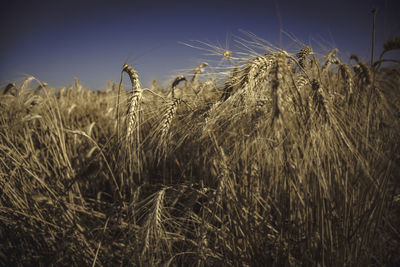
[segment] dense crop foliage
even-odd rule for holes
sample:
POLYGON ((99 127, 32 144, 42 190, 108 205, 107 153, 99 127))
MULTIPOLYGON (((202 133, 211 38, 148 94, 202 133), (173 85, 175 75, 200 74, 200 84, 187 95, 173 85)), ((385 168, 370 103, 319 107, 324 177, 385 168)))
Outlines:
POLYGON ((293 265, 358 266, 398 264, 399 231, 400 113, 400 72, 396 65, 383 67, 385 53, 399 48, 398 38, 387 42, 380 59, 372 66, 353 55, 349 64, 337 58, 337 48, 324 56, 316 55, 310 46, 293 53, 267 47, 262 53, 241 58, 242 63, 232 67, 221 86, 213 79, 202 76, 209 64, 203 63, 195 69, 192 77, 178 76, 167 89, 141 87, 139 74, 130 65, 124 65, 121 71, 131 79, 132 90, 120 90, 116 84, 103 93, 82 88, 77 79, 75 85, 67 88, 55 89, 41 83, 35 90, 33 78, 29 78, 20 86, 9 84, 0 97, 0 215, 0 265, 154 266, 163 264, 167 266, 278 266, 293 265))

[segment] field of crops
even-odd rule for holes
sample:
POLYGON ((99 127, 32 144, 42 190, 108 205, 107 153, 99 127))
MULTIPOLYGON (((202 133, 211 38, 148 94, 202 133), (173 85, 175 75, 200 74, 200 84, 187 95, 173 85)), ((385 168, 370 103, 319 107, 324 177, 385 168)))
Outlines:
MULTIPOLYGON (((74 86, 55 89, 31 77, 19 85, 9 84, 0 96, 0 266, 49 266, 53 265, 96 266, 376 266, 400 264, 400 190, 400 71, 398 63, 390 58, 390 50, 400 49, 400 40, 396 38, 385 43, 379 59, 372 64, 352 55, 350 60, 340 60, 337 48, 325 54, 315 53, 309 45, 291 53, 266 46, 262 53, 251 53, 215 79, 206 71, 212 67, 206 62, 193 69, 192 74, 176 77, 167 88, 141 87, 140 76, 133 67, 126 64, 121 69, 124 81, 130 79, 132 88, 124 89, 115 82, 104 93, 83 88, 76 78, 74 86)), ((230 58, 231 54, 225 51, 223 57, 230 58)))

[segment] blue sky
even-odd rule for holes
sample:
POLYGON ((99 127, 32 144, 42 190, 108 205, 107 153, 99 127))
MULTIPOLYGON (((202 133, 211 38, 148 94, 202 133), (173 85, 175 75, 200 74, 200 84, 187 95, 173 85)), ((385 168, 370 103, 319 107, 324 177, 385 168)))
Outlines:
MULTIPOLYGON (((169 81, 182 70, 192 68, 202 61, 217 63, 222 57, 206 57, 203 51, 185 46, 181 42, 199 46, 193 39, 224 47, 228 38, 230 50, 238 50, 235 36, 246 37, 239 29, 251 32, 275 45, 280 46, 280 21, 284 31, 292 34, 304 43, 313 45, 314 50, 337 47, 344 59, 354 52, 365 60, 369 60, 371 45, 371 7, 378 7, 377 19, 376 52, 380 52, 383 42, 389 38, 400 35, 400 5, 397 0, 331 1, 300 1, 274 0, 254 1, 250 0, 236 1, 150 1, 101 1, 31 1, 7 0, 2 3, 2 15, 0 19, 0 33, 2 37, 0 44, 0 86, 13 81, 19 81, 26 75, 31 75, 56 87, 67 86, 72 83, 74 77, 78 77, 84 86, 96 89, 105 89, 108 80, 119 81, 121 66, 126 62, 134 67, 138 72, 142 82, 147 87, 155 77, 162 84, 169 81)), ((294 41, 284 35, 282 41, 282 47, 290 49, 293 45, 294 41)))

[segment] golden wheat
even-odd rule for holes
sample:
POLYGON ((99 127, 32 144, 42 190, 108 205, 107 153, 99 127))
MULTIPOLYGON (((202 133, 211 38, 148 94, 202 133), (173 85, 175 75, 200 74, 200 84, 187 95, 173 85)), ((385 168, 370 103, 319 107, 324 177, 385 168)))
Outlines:
POLYGON ((305 66, 305 62, 308 57, 313 53, 312 47, 310 46, 306 46, 300 50, 296 55, 299 60, 299 65, 304 68, 305 66))
POLYGON ((173 98, 167 110, 166 111, 161 124, 161 129, 160 142, 163 144, 165 144, 167 140, 167 135, 171 126, 172 121, 180 103, 181 103, 181 99, 179 98, 173 98))
POLYGON ((334 49, 320 65, 313 54, 290 54, 275 47, 269 47, 255 38, 243 45, 255 50, 232 71, 221 86, 214 80, 201 81, 199 86, 210 88, 194 98, 187 92, 178 95, 178 83, 185 80, 183 76, 175 79, 167 90, 154 92, 140 86, 139 76, 131 66, 124 65, 121 74, 128 73, 133 90, 121 94, 123 104, 127 99, 125 129, 128 142, 122 142, 118 132, 116 137, 113 123, 119 123, 106 115, 115 110, 113 93, 90 93, 86 89, 79 95, 73 86, 65 93, 48 88, 37 97, 28 89, 17 96, 0 96, 0 223, 6 230, 0 232, 7 254, 0 252, 0 266, 28 265, 175 266, 187 265, 210 266, 309 266, 344 266, 393 265, 398 262, 396 231, 398 195, 395 191, 399 156, 399 88, 400 74, 397 67, 370 65, 353 56, 354 66, 345 63, 336 58, 334 49), (58 253, 60 240, 69 248, 64 253, 58 253), (32 106, 34 99, 41 99, 37 106, 32 106), (37 247, 43 248, 46 253, 38 253, 37 247), (346 101, 346 93, 353 98, 346 101))
POLYGON ((13 90, 17 90, 15 83, 9 83, 5 88, 3 91, 3 95, 5 95, 9 93, 12 93, 13 90))
POLYGON ((130 66, 124 63, 123 69, 128 75, 131 81, 132 86, 132 90, 130 95, 128 99, 127 120, 127 128, 126 137, 128 141, 132 144, 136 133, 137 134, 139 133, 140 115, 140 107, 143 91, 140 84, 139 78, 137 72, 130 66))
POLYGON ((348 65, 343 63, 341 64, 339 64, 339 70, 343 80, 345 84, 346 90, 345 94, 350 94, 350 96, 353 92, 352 83, 352 74, 348 65))
POLYGON ((187 81, 186 78, 182 75, 180 75, 176 77, 173 82, 171 86, 171 95, 174 100, 175 97, 175 90, 178 84, 182 81, 187 81))
POLYGON ((335 55, 340 51, 336 48, 333 49, 327 54, 325 63, 324 64, 321 70, 322 70, 323 73, 328 70, 329 66, 336 60, 335 55))
POLYGON ((394 38, 389 40, 384 43, 383 48, 384 48, 382 53, 380 57, 381 59, 385 53, 392 50, 396 50, 400 49, 400 37, 396 37, 394 38))
POLYGON ((208 66, 208 63, 204 62, 200 64, 194 69, 194 72, 191 82, 192 85, 198 82, 198 78, 200 74, 204 73, 204 67, 208 66))

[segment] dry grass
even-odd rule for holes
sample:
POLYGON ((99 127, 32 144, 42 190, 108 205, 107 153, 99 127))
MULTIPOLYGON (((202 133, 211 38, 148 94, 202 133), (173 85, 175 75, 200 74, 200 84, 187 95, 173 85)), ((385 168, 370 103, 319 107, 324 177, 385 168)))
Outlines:
MULTIPOLYGON (((400 122, 400 71, 396 65, 382 67, 383 57, 371 66, 352 55, 353 64, 342 62, 336 56, 337 48, 321 59, 309 46, 291 53, 256 43, 258 39, 252 35, 253 40, 244 45, 265 48, 260 54, 252 50, 248 58, 231 70, 221 88, 212 80, 197 79, 205 64, 196 67, 191 83, 178 87, 185 78, 179 75, 165 91, 158 86, 148 89, 140 87, 139 74, 130 66, 124 65, 122 71, 128 73, 133 89, 128 91, 111 83, 106 93, 96 93, 82 87, 77 78, 75 86, 58 90, 41 83, 35 93, 30 79, 20 85, 9 84, 0 97, 0 240, 0 265, 9 266, 43 265, 110 266, 120 265, 129 266, 317 266, 397 266, 400 262, 398 251, 400 234, 399 222, 400 122)), ((384 51, 397 48, 397 40, 385 44, 384 51)))

